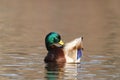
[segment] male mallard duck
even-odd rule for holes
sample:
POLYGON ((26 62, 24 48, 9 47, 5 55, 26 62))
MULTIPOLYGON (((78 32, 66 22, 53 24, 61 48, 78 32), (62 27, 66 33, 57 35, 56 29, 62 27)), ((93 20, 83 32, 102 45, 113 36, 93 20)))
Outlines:
POLYGON ((62 40, 61 41, 61 37, 58 33, 54 32, 49 33, 46 37, 45 40, 46 47, 48 51, 48 53, 44 60, 46 63, 51 62, 55 62, 60 63, 58 62, 62 63, 60 62, 66 63, 64 62, 69 63, 79 63, 82 55, 82 51, 83 47, 82 46, 82 42, 83 38, 81 37, 74 40, 68 43, 64 44, 62 40))

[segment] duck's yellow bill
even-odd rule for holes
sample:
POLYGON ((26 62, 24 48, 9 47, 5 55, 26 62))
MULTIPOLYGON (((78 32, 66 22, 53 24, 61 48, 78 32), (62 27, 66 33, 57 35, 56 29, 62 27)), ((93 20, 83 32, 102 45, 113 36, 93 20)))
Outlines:
POLYGON ((59 43, 60 45, 64 45, 64 43, 61 39, 59 43))

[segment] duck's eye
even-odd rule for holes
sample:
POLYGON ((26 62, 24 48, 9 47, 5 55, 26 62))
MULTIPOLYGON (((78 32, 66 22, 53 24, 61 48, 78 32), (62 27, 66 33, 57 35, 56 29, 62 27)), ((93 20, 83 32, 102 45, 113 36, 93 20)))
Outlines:
POLYGON ((54 38, 54 42, 57 43, 58 41, 59 43, 58 38, 54 38))
POLYGON ((61 38, 59 35, 58 37, 59 41, 61 38))
POLYGON ((61 37, 59 36, 58 36, 54 38, 54 42, 57 43, 60 41, 61 37))

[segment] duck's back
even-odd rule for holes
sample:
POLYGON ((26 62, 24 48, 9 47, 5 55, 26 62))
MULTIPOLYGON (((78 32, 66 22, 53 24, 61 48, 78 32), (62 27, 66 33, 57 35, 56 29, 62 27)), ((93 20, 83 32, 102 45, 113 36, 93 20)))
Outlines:
POLYGON ((83 49, 82 42, 82 38, 80 38, 82 37, 78 38, 66 44, 64 48, 66 60, 67 63, 79 63, 82 56, 82 47, 83 49))

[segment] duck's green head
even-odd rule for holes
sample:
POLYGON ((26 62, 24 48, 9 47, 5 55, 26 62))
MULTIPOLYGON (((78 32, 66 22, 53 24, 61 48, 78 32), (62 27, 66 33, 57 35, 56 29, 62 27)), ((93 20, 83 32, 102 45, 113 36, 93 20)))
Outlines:
POLYGON ((58 33, 54 32, 51 32, 46 36, 45 41, 46 47, 48 51, 49 51, 55 47, 63 47, 64 45, 63 40, 62 42, 61 37, 58 33))

